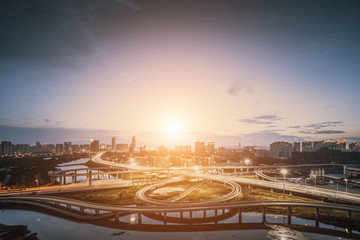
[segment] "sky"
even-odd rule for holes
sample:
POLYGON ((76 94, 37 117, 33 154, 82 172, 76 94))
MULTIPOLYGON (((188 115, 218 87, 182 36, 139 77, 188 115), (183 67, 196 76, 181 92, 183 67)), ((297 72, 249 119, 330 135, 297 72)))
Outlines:
POLYGON ((297 141, 339 139, 347 139, 349 143, 360 140, 360 113, 358 106, 360 99, 360 2, 355 0, 270 1, 200 0, 196 1, 132 0, 50 1, 46 0, 22 1, 2 0, 0 7, 0 141, 10 140, 15 143, 54 142, 71 141, 75 143, 88 143, 90 139, 98 139, 109 144, 112 136, 116 136, 119 142, 130 142, 132 136, 136 135, 138 145, 156 146, 163 145, 191 144, 195 141, 215 141, 216 145, 258 144, 267 145, 275 141, 297 141))

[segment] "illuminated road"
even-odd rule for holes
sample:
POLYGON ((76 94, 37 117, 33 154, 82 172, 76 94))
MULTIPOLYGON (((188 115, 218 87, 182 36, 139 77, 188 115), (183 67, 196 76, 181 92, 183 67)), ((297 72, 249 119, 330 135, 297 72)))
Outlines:
MULTIPOLYGON (((229 180, 242 184, 253 185, 257 186, 264 187, 281 190, 285 189, 286 192, 294 192, 317 196, 322 198, 333 199, 339 201, 344 201, 353 203, 360 204, 360 194, 349 193, 327 189, 319 188, 310 186, 306 186, 288 182, 279 181, 275 182, 262 180, 245 178, 236 176, 230 176, 216 175, 198 172, 191 168, 186 168, 183 170, 178 170, 183 174, 189 176, 200 178, 208 179, 217 181, 222 182, 229 180)), ((124 167, 131 169, 133 168, 137 170, 149 171, 149 169, 156 169, 142 166, 130 166, 130 165, 114 163, 100 159, 103 153, 99 153, 91 160, 99 163, 110 166, 124 167)), ((314 166, 330 166, 327 164, 307 164, 305 165, 273 166, 279 168, 289 167, 314 166)), ((226 167, 217 166, 216 169, 223 169, 221 168, 230 169, 238 169, 244 167, 240 167, 224 166, 226 167)), ((214 169, 211 167, 199 167, 199 169, 214 169)), ((253 167, 248 167, 254 169, 263 167, 253 167)))

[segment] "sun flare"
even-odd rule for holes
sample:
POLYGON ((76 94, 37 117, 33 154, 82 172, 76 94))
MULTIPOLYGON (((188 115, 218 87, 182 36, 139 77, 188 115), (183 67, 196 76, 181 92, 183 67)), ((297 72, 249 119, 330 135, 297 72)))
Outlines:
POLYGON ((180 132, 180 128, 178 124, 176 123, 170 123, 169 125, 168 123, 167 129, 167 133, 171 135, 176 135, 180 132))

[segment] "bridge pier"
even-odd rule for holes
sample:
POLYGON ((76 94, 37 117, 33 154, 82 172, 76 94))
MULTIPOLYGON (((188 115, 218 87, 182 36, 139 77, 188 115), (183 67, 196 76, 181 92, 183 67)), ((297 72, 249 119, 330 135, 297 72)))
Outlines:
POLYGON ((72 184, 76 183, 75 182, 75 176, 72 176, 72 184))
POLYGON ((218 209, 215 209, 215 224, 219 223, 218 222, 217 220, 218 214, 218 209))
POLYGON ((119 213, 117 211, 115 214, 115 222, 117 222, 118 224, 119 220, 119 213))
POLYGON ((238 222, 239 224, 242 223, 242 212, 240 207, 238 210, 238 215, 239 213, 238 218, 238 222))
POLYGON ((315 210, 315 216, 316 220, 315 227, 319 227, 319 216, 320 218, 319 213, 319 208, 316 207, 315 210))
POLYGON ((287 214, 288 222, 289 226, 291 224, 291 220, 292 210, 291 206, 289 206, 288 209, 287 214))
POLYGON ((262 218, 262 223, 266 223, 266 207, 263 207, 262 210, 263 213, 262 218))
POLYGON ((70 209, 71 209, 71 204, 67 204, 67 208, 70 209))
POLYGON ((203 215, 204 220, 206 217, 206 210, 204 210, 203 215))
POLYGON ((99 209, 95 209, 95 213, 98 214, 100 213, 99 209))
POLYGON ((192 219, 192 211, 190 211, 189 214, 190 219, 192 219))
MULTIPOLYGON (((164 212, 164 225, 168 224, 167 223, 167 214, 168 213, 164 212)), ((160 212, 160 214, 161 214, 161 213, 160 212)))
POLYGON ((142 217, 141 213, 138 213, 138 224, 142 224, 142 217))
POLYGON ((80 212, 84 213, 84 208, 82 207, 80 207, 80 212))
POLYGON ((180 218, 183 218, 183 213, 184 212, 180 211, 180 218))
POLYGON ((77 175, 76 177, 77 173, 77 170, 75 170, 75 177, 74 175, 75 180, 74 180, 76 183, 77 179, 77 175))
POLYGON ((347 215, 349 219, 352 219, 352 211, 348 211, 347 215))

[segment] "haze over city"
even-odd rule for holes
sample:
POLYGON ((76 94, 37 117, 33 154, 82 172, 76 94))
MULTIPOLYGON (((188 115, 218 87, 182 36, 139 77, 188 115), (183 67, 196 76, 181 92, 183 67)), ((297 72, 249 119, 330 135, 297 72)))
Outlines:
POLYGON ((360 24, 359 5, 357 1, 148 1, 115 0, 111 1, 24 1, 20 4, 12 1, 1 2, 0 87, 0 140, 8 140, 16 143, 53 142, 69 141, 87 144, 92 137, 108 143, 113 135, 127 142, 136 134, 139 145, 156 146, 163 145, 190 144, 197 140, 215 141, 217 145, 254 144, 267 145, 275 141, 294 141, 330 139, 345 139, 351 142, 360 140, 359 112, 355 106, 360 102, 359 90, 360 38, 359 32, 360 24))

